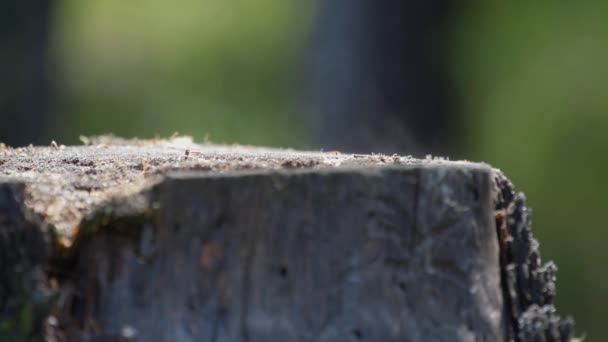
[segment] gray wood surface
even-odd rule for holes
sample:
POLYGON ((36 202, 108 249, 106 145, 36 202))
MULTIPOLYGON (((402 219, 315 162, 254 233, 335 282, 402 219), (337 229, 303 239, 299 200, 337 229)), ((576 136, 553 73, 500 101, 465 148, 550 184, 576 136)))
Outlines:
POLYGON ((571 321, 561 321, 552 307, 554 280, 551 266, 540 267, 536 242, 531 237, 525 206, 506 178, 486 164, 378 155, 358 155, 174 143, 169 141, 100 140, 83 147, 37 147, 0 150, 0 340, 105 341, 549 341, 568 340, 573 332, 571 321))
POLYGON ((418 166, 375 170, 257 173, 234 176, 201 177, 196 174, 172 176, 148 194, 148 203, 161 209, 142 225, 139 237, 125 235, 121 230, 109 230, 82 246, 78 271, 80 292, 95 288, 91 298, 84 298, 82 311, 89 312, 105 333, 116 334, 132 328, 142 340, 173 341, 469 341, 497 341, 504 336, 497 239, 493 223, 488 169, 418 166))

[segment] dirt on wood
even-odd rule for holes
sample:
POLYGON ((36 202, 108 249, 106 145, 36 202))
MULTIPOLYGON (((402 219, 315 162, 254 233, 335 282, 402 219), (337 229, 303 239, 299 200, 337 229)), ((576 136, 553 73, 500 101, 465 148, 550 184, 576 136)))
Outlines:
POLYGON ((150 140, 122 139, 111 136, 84 138, 88 146, 65 146, 52 143, 47 147, 27 147, 13 148, 3 145, 0 149, 0 181, 19 181, 26 184, 26 205, 46 222, 54 227, 68 245, 77 231, 79 223, 85 215, 96 207, 113 198, 126 196, 137 193, 161 180, 169 172, 192 171, 222 174, 256 170, 316 169, 324 168, 395 165, 420 163, 420 160, 400 156, 343 154, 337 151, 323 152, 303 152, 286 149, 272 149, 233 145, 194 144, 190 138, 182 137, 150 140))

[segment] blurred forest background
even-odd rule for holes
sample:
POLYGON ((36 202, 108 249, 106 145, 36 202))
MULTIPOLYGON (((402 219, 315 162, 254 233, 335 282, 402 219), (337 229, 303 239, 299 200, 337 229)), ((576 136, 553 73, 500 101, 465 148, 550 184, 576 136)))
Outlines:
POLYGON ((604 324, 608 311, 608 260, 606 212, 608 208, 606 171, 608 158, 608 1, 567 2, 469 1, 455 5, 422 5, 412 2, 360 0, 312 1, 278 0, 83 1, 79 0, 41 1, 39 6, 16 0, 6 0, 0 18, 0 140, 12 145, 49 144, 51 139, 64 144, 77 143, 79 135, 110 133, 130 137, 170 136, 175 130, 201 141, 208 135, 210 141, 287 147, 387 153, 440 154, 486 162, 502 169, 526 195, 533 212, 535 238, 540 240, 543 260, 554 260, 559 267, 557 306, 561 314, 575 316, 579 333, 587 333, 587 341, 608 341, 608 331, 604 324), (407 125, 399 125, 401 118, 407 119, 407 125))

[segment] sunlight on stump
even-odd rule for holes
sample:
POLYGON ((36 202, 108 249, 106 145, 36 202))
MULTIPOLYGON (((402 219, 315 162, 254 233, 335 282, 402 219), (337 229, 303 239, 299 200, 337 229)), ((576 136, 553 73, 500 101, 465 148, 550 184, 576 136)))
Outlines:
POLYGON ((0 148, 0 340, 105 341, 566 341, 574 337, 573 321, 558 317, 552 304, 555 291, 553 264, 541 264, 536 241, 532 238, 523 195, 515 193, 511 184, 499 171, 484 164, 433 159, 420 160, 398 156, 305 152, 237 146, 196 145, 184 138, 165 140, 125 140, 109 137, 86 138, 87 146, 66 147, 55 144, 48 147, 0 148))

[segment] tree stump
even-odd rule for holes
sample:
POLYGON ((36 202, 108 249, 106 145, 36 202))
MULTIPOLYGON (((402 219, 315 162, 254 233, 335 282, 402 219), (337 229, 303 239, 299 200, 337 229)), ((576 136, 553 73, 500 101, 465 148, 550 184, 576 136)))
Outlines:
POLYGON ((105 341, 567 341, 574 337, 573 322, 557 317, 552 302, 555 292, 553 264, 541 265, 536 241, 532 238, 524 199, 499 171, 484 164, 433 159, 419 160, 398 156, 303 152, 235 146, 196 145, 183 138, 147 141, 100 137, 86 140, 88 146, 0 148, 0 340, 105 341))

